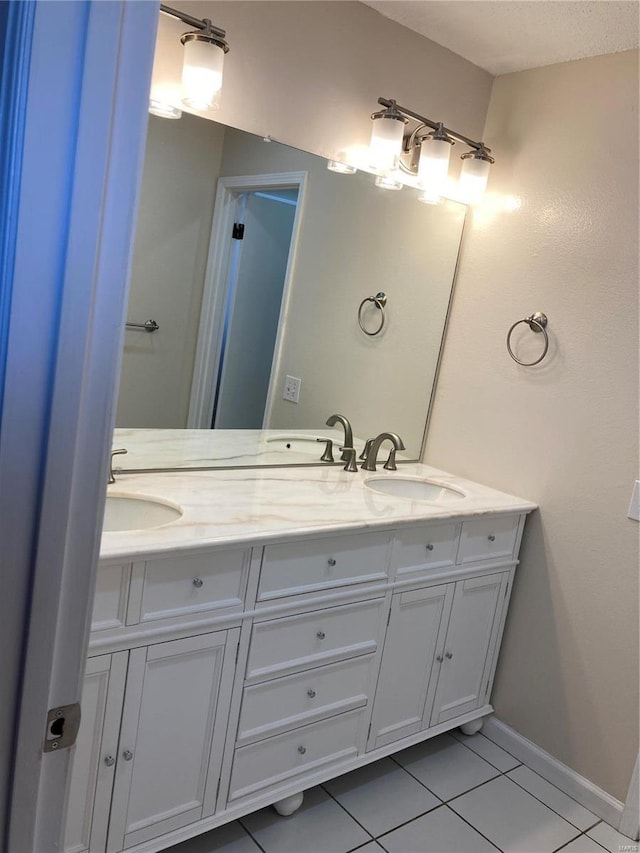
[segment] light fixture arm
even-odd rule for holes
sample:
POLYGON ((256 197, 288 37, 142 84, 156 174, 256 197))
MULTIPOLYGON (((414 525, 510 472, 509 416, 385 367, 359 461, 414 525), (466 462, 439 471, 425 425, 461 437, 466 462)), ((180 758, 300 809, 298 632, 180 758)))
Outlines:
MULTIPOLYGON (((475 141, 455 131, 443 126, 442 123, 435 122, 409 109, 399 105, 395 101, 379 97, 378 102, 380 105, 388 108, 392 106, 401 114, 421 123, 421 125, 428 127, 435 131, 441 130, 446 134, 459 140, 467 144, 475 150, 489 153, 491 150, 481 142, 475 141)), ((422 128, 416 128, 417 131, 422 128)))
POLYGON ((213 25, 209 19, 199 19, 181 11, 164 4, 160 4, 160 11, 175 18, 196 29, 203 30, 205 34, 215 36, 223 40, 226 36, 226 31, 213 25))

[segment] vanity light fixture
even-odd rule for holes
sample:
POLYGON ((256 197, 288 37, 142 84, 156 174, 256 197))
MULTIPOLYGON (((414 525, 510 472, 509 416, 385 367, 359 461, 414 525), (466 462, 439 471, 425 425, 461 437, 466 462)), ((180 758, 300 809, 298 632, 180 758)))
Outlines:
MULTIPOLYGON (((394 100, 385 102, 385 109, 370 115, 373 122, 369 152, 370 167, 377 171, 384 174, 395 171, 399 165, 404 133, 407 120, 397 108, 394 100)), ((382 103, 381 98, 378 103, 382 103)))
POLYGON ((184 104, 191 109, 202 112, 218 109, 222 83, 224 55, 230 51, 225 39, 226 31, 213 25, 209 19, 199 19, 161 3, 160 11, 189 25, 193 30, 182 34, 179 40, 183 47, 181 59, 177 59, 176 40, 171 38, 159 27, 152 79, 149 111, 158 116, 170 118, 181 118, 180 105, 184 104), (177 79, 178 63, 181 63, 181 84, 177 79))
POLYGON ((495 162, 486 146, 444 126, 442 122, 436 122, 398 104, 394 99, 379 98, 378 103, 385 109, 371 115, 373 123, 370 152, 370 164, 376 171, 384 173, 384 182, 377 178, 376 185, 387 188, 394 169, 398 170, 396 183, 400 183, 400 171, 417 179, 419 186, 423 191, 418 200, 428 203, 436 203, 447 191, 449 161, 452 147, 456 140, 463 142, 472 149, 461 156, 463 162, 459 186, 454 198, 467 204, 474 204, 479 201, 486 187, 490 165, 495 162), (405 133, 405 125, 412 121, 417 123, 410 133, 405 133))
POLYGON ((357 171, 357 167, 341 161, 337 160, 329 160, 327 164, 327 169, 341 174, 355 174, 357 171))

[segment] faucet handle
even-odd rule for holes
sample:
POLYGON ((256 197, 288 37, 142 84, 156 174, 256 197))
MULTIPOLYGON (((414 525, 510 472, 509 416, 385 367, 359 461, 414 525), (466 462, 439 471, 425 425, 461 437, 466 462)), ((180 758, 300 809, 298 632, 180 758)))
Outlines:
POLYGON ((366 460, 374 440, 373 438, 366 439, 366 441, 362 452, 358 458, 362 460, 366 460))
POLYGON ((343 470, 350 472, 357 472, 356 456, 356 452, 355 448, 351 447, 341 447, 339 451, 342 451, 342 457, 343 461, 346 459, 347 464, 345 465, 343 470))
POLYGON ((395 458, 396 456, 396 448, 391 448, 388 458, 383 467, 385 469, 391 471, 396 471, 397 469, 395 458))
POLYGON ((334 461, 332 450, 333 446, 333 442, 332 439, 317 438, 316 441, 319 442, 326 442, 325 450, 320 458, 321 461, 333 463, 334 461))
POLYGON ((119 448, 111 451, 110 455, 109 476, 108 480, 108 484, 112 484, 116 483, 113 470, 113 456, 118 455, 127 454, 128 452, 125 448, 119 448))

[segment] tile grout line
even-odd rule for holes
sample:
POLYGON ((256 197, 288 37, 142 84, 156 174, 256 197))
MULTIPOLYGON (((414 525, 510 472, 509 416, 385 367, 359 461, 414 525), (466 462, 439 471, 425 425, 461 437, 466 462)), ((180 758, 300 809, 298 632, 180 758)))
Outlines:
POLYGON ((333 795, 330 791, 326 789, 322 783, 319 786, 330 798, 332 800, 362 829, 369 835, 369 840, 354 848, 350 848, 344 853, 350 853, 355 850, 364 845, 370 843, 371 840, 375 840, 375 836, 366 829, 333 795))
POLYGON ((266 851, 253 835, 247 827, 242 822, 242 818, 239 818, 237 822, 248 835, 257 846, 262 853, 266 853, 266 851))
MULTIPOLYGON (((595 821, 594 823, 583 830, 551 806, 550 806, 514 779, 513 779, 506 774, 504 774, 508 779, 539 802, 545 806, 572 826, 573 826, 582 834, 584 834, 602 821, 594 815, 595 821)), ((584 807, 570 796, 565 794, 565 795, 583 809, 584 807)), ((545 781, 544 777, 539 777, 545 781)), ((560 789, 555 789, 563 793, 560 789)), ((530 770, 532 768, 526 768, 530 770)), ((585 811, 589 811, 587 808, 585 811)), ((588 812, 592 814, 594 813, 588 812)))

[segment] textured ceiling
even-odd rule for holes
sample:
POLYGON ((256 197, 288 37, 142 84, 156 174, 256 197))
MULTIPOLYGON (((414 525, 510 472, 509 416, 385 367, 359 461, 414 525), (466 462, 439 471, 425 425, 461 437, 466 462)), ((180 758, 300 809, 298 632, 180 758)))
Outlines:
POLYGON ((495 75, 576 59, 638 48, 640 3, 636 0, 520 0, 365 0, 366 4, 387 17, 429 38, 495 75))

